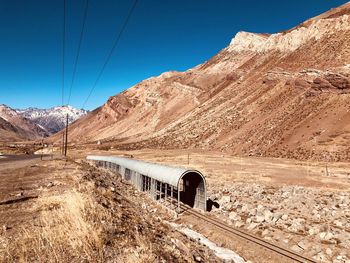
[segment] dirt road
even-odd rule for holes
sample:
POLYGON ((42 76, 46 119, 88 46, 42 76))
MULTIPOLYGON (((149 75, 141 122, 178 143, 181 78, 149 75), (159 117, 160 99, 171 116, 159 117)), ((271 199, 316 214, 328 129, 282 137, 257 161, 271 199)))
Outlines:
POLYGON ((43 155, 43 156, 31 154, 32 155, 0 155, 0 176, 2 170, 17 168, 24 167, 34 164, 39 160, 41 160, 42 157, 44 160, 51 159, 51 156, 47 155, 43 155))

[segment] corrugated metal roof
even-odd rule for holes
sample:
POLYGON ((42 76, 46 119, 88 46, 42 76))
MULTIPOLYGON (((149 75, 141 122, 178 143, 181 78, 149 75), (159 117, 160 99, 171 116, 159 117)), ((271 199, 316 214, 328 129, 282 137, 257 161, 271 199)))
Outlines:
POLYGON ((173 167, 164 165, 151 163, 143 161, 113 156, 101 156, 89 155, 86 160, 105 161, 115 163, 121 166, 137 172, 141 174, 145 175, 158 181, 172 185, 176 187, 178 186, 178 183, 182 176, 188 173, 192 172, 198 174, 205 180, 203 175, 199 171, 177 167, 173 167))

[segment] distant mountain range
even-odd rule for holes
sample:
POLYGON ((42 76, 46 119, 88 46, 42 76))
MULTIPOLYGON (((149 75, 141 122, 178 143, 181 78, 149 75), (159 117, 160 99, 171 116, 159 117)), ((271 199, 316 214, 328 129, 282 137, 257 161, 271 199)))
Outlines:
POLYGON ((36 124, 43 128, 51 134, 53 134, 59 131, 65 127, 67 113, 68 115, 68 122, 71 123, 83 116, 88 112, 86 110, 73 108, 74 107, 67 105, 69 106, 59 106, 48 109, 29 108, 25 109, 20 109, 16 110, 21 116, 26 118, 32 121, 36 124))
POLYGON ((38 139, 43 137, 47 137, 59 131, 65 127, 66 115, 68 114, 69 123, 71 123, 87 113, 85 110, 79 110, 69 106, 61 106, 48 109, 29 108, 27 109, 13 109, 6 105, 0 103, 0 142, 38 139))

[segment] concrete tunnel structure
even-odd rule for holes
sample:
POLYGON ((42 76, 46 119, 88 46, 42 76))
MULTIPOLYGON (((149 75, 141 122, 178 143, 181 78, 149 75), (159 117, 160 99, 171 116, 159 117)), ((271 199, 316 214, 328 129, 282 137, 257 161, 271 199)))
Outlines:
POLYGON ((200 209, 206 211, 207 204, 206 181, 204 175, 197 170, 188 169, 157 164, 147 162, 133 159, 111 156, 97 156, 89 155, 86 159, 100 167, 106 168, 113 172, 119 173, 123 179, 132 182, 137 188, 140 191, 148 192, 154 200, 158 200, 162 199, 171 203, 177 202, 177 207, 179 207, 181 201, 191 207, 200 209))

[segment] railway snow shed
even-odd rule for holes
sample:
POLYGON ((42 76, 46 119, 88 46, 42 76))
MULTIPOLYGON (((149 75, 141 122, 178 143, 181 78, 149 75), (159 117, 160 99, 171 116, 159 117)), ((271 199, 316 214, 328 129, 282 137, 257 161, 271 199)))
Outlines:
POLYGON ((133 159, 113 156, 102 156, 90 155, 86 157, 88 161, 93 163, 98 166, 120 174, 123 179, 131 182, 141 191, 148 192, 153 199, 165 201, 175 205, 180 206, 180 202, 184 203, 194 208, 197 208, 206 211, 207 200, 206 193, 206 180, 202 173, 197 170, 188 169, 157 164, 147 162, 133 159))

